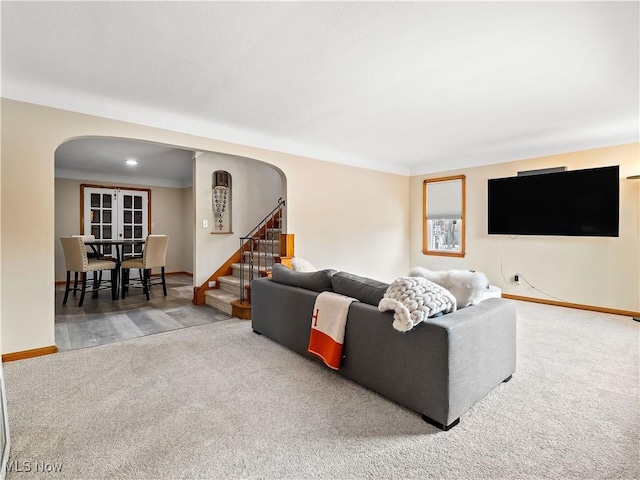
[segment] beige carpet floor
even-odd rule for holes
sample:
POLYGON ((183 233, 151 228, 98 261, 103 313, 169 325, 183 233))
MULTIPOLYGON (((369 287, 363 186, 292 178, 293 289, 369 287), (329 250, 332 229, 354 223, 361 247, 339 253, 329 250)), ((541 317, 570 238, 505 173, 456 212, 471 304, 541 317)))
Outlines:
POLYGON ((423 422, 419 416, 343 378, 320 364, 296 354, 251 331, 250 323, 233 319, 106 345, 4 364, 12 445, 10 461, 14 467, 30 463, 61 464, 61 472, 42 474, 8 471, 8 478, 128 479, 329 478, 538 479, 639 479, 639 355, 640 325, 631 318, 518 302, 518 367, 512 381, 502 385, 466 413, 457 427, 445 433, 423 422))

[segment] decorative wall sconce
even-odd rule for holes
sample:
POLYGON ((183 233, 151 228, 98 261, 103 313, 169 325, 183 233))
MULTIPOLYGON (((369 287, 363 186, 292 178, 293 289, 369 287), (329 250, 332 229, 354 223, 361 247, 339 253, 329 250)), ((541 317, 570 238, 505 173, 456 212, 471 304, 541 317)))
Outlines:
POLYGON ((231 213, 232 195, 232 179, 230 173, 220 170, 213 173, 212 190, 212 207, 214 215, 214 220, 213 233, 232 233, 232 217, 231 213))

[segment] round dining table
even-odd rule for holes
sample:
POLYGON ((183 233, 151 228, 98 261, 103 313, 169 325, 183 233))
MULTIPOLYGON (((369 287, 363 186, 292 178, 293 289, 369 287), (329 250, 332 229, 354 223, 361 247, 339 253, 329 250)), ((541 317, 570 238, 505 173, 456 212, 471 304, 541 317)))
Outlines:
POLYGON ((105 256, 102 253, 104 246, 115 246, 115 259, 117 263, 117 273, 115 279, 111 279, 115 284, 115 299, 119 299, 119 286, 121 271, 120 266, 124 258, 124 249, 119 247, 132 246, 132 248, 138 245, 145 245, 145 239, 96 239, 94 240, 88 240, 84 242, 86 245, 90 246, 98 258, 105 256))

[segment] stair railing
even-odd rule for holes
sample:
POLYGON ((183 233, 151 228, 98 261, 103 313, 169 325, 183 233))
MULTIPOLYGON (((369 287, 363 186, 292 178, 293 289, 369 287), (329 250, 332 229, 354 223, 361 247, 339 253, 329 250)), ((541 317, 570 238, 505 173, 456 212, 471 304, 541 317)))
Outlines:
POLYGON ((282 211, 285 205, 285 201, 280 198, 276 207, 246 235, 240 238, 240 249, 241 253, 240 270, 240 301, 245 303, 246 295, 246 290, 245 285, 249 284, 254 277, 260 275, 262 271, 267 269, 270 258, 273 263, 274 257, 280 254, 280 236, 274 233, 280 230, 280 222, 282 218, 282 211), (260 260, 262 256, 264 261, 260 260))

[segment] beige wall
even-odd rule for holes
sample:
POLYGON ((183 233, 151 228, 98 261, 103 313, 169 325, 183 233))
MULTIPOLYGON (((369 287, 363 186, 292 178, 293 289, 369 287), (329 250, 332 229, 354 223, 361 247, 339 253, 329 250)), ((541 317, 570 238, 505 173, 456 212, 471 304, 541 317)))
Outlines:
MULTIPOLYGON (((288 206, 289 231, 295 234, 296 242, 295 250, 296 256, 306 259, 319 268, 334 268, 390 282, 407 272, 409 257, 408 243, 409 221, 408 207, 409 197, 409 177, 385 174, 380 172, 335 165, 334 168, 322 168, 309 172, 304 181, 296 182, 287 170, 288 188, 288 206), (304 218, 304 229, 297 228, 298 223, 291 222, 292 218, 304 218)), ((303 173, 306 165, 296 165, 303 173)))
MULTIPOLYGON (((151 233, 169 235, 170 241, 167 256, 166 272, 182 272, 187 270, 184 259, 192 256, 193 244, 188 241, 183 222, 187 210, 185 190, 192 193, 191 187, 187 189, 166 187, 148 186, 131 183, 127 184, 120 183, 98 182, 103 186, 115 186, 124 187, 147 188, 151 189, 151 221, 153 225, 151 233)), ((55 275, 56 281, 65 280, 66 271, 63 252, 58 239, 62 236, 66 236, 80 233, 80 206, 79 195, 81 183, 96 184, 95 182, 71 179, 55 178, 55 275)), ((189 225, 189 229, 193 229, 193 225, 189 225)))
MULTIPOLYGON (((624 179, 640 170, 638 144, 622 146, 442 173, 467 175, 467 255, 463 260, 421 255, 422 176, 412 178, 352 167, 205 138, 3 99, 2 104, 1 184, 0 279, 2 354, 54 345, 54 296, 56 228, 55 213, 54 152, 59 145, 71 138, 87 136, 107 136, 152 141, 207 152, 217 152, 261 160, 279 169, 286 176, 287 231, 296 235, 296 254, 322 268, 331 267, 389 281, 406 274, 411 264, 435 268, 471 268, 485 271, 493 282, 508 293, 536 297, 544 297, 524 284, 518 287, 504 283, 499 272, 501 259, 506 277, 518 272, 540 289, 571 302, 640 311, 640 244, 638 238, 640 218, 640 182, 624 179), (621 164, 621 225, 619 238, 591 238, 489 237, 486 232, 486 181, 491 178, 513 175, 519 170, 565 165, 572 169, 610 165, 621 164)), ((190 216, 198 233, 195 204, 181 224, 187 233, 190 216)), ((194 248, 192 267, 209 254, 194 248)), ((182 241, 189 243, 188 232, 182 241)), ((188 201, 181 204, 189 211, 188 201)))
POLYGON ((195 250, 194 237, 195 214, 193 198, 193 187, 189 187, 182 189, 183 197, 182 201, 183 205, 182 229, 184 236, 184 245, 182 262, 184 271, 188 273, 193 273, 194 257, 195 250))
POLYGON ((632 311, 640 311, 640 181, 626 180, 627 176, 640 174, 640 157, 639 144, 631 144, 453 171, 411 178, 411 266, 423 266, 435 270, 457 268, 480 270, 487 274, 492 284, 499 286, 506 293, 523 296, 555 300, 531 288, 523 281, 517 286, 502 279, 501 266, 507 280, 516 273, 522 275, 535 287, 566 302, 632 311), (514 176, 520 171, 561 166, 566 166, 571 170, 604 166, 620 164, 620 237, 614 238, 518 236, 512 240, 508 235, 487 235, 487 179, 514 176), (466 255, 463 259, 422 255, 422 191, 424 179, 458 174, 466 175, 467 198, 466 211, 466 255))
MULTIPOLYGON (((72 138, 87 136, 107 136, 152 141, 207 152, 218 152, 261 160, 280 169, 287 178, 287 230, 295 234, 297 255, 306 258, 321 267, 331 267, 389 281, 405 273, 409 265, 409 177, 372 171, 175 132, 19 102, 2 99, 2 161, 1 165, 2 251, 2 352, 6 353, 43 347, 54 344, 54 293, 51 286, 55 278, 54 152, 59 145, 72 138)), ((196 248, 194 263, 204 254, 196 248)))
POLYGON ((203 153, 196 158, 195 167, 195 182, 196 248, 199 253, 194 275, 194 283, 198 285, 204 282, 239 249, 239 237, 245 235, 261 221, 276 205, 279 198, 283 196, 283 182, 279 172, 266 164, 246 158, 216 153, 203 153), (223 170, 229 172, 232 178, 232 196, 231 210, 233 234, 211 234, 215 229, 215 219, 212 208, 212 173, 217 170, 223 170), (208 228, 202 228, 203 219, 208 221, 208 228))

